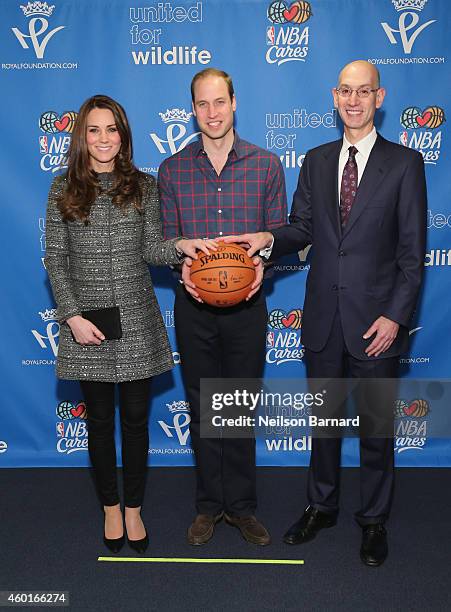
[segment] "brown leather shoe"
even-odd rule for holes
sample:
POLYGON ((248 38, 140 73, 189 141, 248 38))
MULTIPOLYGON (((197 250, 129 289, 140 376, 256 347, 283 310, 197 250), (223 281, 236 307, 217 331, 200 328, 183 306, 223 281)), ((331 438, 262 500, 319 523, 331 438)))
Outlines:
POLYGON ((253 515, 240 517, 224 514, 227 523, 236 527, 240 530, 244 539, 250 543, 262 546, 270 544, 271 540, 270 535, 264 526, 253 515))
POLYGON ((207 543, 211 538, 213 536, 215 524, 219 522, 223 517, 223 512, 215 516, 204 514, 198 514, 188 530, 187 536, 189 544, 194 545, 201 545, 207 543))

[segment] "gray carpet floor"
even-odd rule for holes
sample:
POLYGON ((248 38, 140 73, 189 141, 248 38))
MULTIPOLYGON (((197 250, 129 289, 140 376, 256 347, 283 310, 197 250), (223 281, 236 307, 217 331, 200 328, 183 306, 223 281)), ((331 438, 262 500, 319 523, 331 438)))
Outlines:
MULTIPOLYGON (((442 611, 451 609, 451 469, 398 469, 394 505, 388 525, 390 556, 381 568, 366 568, 359 559, 360 530, 351 516, 358 505, 358 469, 347 469, 342 472, 342 505, 337 527, 321 532, 314 541, 302 546, 290 547, 282 543, 282 534, 302 513, 305 503, 306 468, 259 468, 258 473, 259 508, 257 514, 272 533, 273 543, 264 549, 247 544, 236 529, 222 522, 218 524, 213 540, 203 547, 190 547, 185 540, 186 530, 193 517, 194 470, 190 468, 149 469, 145 507, 143 513, 150 538, 148 557, 303 559, 305 565, 240 565, 125 563, 98 562, 98 557, 109 555, 102 542, 102 517, 90 471, 81 469, 0 469, 0 590, 48 590, 70 591, 70 610, 155 611, 289 611, 293 610, 362 611, 442 611)), ((134 556, 126 545, 119 556, 134 556)))

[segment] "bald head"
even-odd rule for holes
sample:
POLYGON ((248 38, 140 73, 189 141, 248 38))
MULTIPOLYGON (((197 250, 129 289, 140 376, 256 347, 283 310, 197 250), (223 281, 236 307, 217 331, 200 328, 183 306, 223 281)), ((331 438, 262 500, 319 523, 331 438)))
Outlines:
POLYGON ((381 107, 385 96, 385 89, 380 86, 379 72, 376 67, 367 61, 359 60, 348 64, 340 71, 337 87, 332 89, 334 103, 343 122, 345 135, 349 142, 353 144, 357 143, 372 131, 374 126, 374 116, 377 109, 381 107))
POLYGON ((380 75, 378 69, 372 64, 364 60, 357 60, 347 64, 341 71, 338 78, 338 86, 346 82, 353 77, 358 77, 364 82, 370 84, 376 88, 380 88, 380 75))

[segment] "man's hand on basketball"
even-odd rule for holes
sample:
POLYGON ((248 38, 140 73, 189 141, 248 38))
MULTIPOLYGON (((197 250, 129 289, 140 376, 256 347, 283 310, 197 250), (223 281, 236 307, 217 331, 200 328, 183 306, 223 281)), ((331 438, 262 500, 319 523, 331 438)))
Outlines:
POLYGON ((264 268, 262 260, 260 257, 257 256, 252 259, 255 267, 255 271, 256 275, 255 280, 251 286, 251 291, 246 298, 246 302, 256 293, 260 290, 263 280, 264 268))
POLYGON ((185 288, 190 295, 198 302, 202 303, 202 300, 199 295, 196 291, 195 286, 191 279, 191 267, 194 260, 190 257, 186 257, 183 262, 182 267, 182 282, 185 288))
POLYGON ((202 251, 204 254, 209 255, 211 251, 217 251, 217 241, 214 239, 181 239, 176 242, 176 248, 192 259, 197 259, 197 251, 202 251))
POLYGON ((269 232, 265 231, 265 232, 252 233, 242 234, 244 235, 227 236, 221 239, 226 243, 237 243, 248 249, 247 250, 248 257, 252 257, 262 249, 269 247, 273 241, 273 235, 269 232))
POLYGON ((368 339, 374 334, 376 334, 370 345, 364 350, 368 357, 377 357, 391 346, 397 335, 399 328, 399 324, 381 315, 370 327, 363 336, 364 339, 368 339))

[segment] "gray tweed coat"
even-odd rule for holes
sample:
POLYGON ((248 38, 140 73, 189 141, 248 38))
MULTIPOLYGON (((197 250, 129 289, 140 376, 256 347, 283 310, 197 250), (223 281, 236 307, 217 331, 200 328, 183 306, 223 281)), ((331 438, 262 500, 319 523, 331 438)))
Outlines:
MULTIPOLYGON (((61 325, 57 363, 57 376, 62 379, 119 382, 147 378, 173 368, 173 360, 165 328, 150 277, 148 263, 156 265, 174 264, 179 261, 175 247, 176 239, 162 241, 158 193, 154 177, 143 175, 142 181, 143 197, 143 215, 131 206, 124 212, 112 204, 111 197, 101 192, 91 209, 90 222, 86 227, 81 221, 64 222, 56 206, 56 199, 65 187, 65 177, 54 178, 49 194, 46 225, 46 253, 45 262, 57 305, 58 319, 61 325), (114 306, 119 305, 123 334, 121 339, 104 341, 100 346, 81 346, 73 340, 69 326, 64 321, 84 310, 114 306)), ((112 185, 112 174, 99 174, 103 190, 112 185)))

